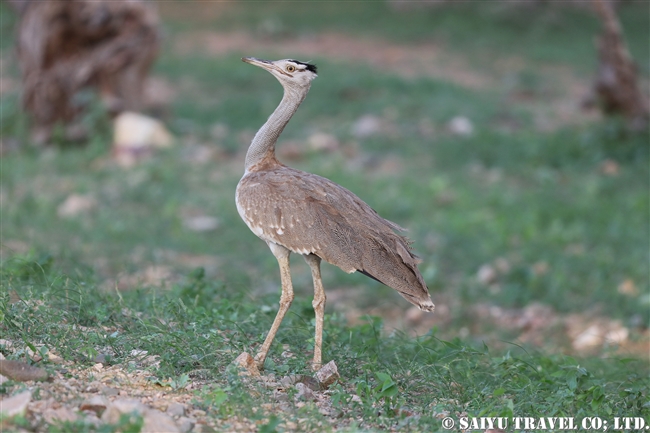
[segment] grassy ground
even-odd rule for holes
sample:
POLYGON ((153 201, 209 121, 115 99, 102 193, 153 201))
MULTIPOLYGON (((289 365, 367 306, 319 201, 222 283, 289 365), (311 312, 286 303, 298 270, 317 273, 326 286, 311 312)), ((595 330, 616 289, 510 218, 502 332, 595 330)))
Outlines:
MULTIPOLYGON (((573 416, 578 418, 597 416, 612 420, 616 416, 647 416, 647 363, 643 360, 617 357, 582 359, 527 350, 513 343, 507 352, 494 353, 486 346, 472 346, 461 340, 443 341, 434 333, 415 339, 399 334, 382 336, 380 318, 367 317, 364 323, 350 327, 339 314, 327 315, 325 356, 336 359, 343 380, 329 390, 330 405, 325 412, 316 403, 286 404, 261 383, 246 384, 227 367, 237 353, 250 348, 251 339, 260 339, 271 322, 276 296, 250 297, 229 293, 222 285, 205 280, 200 271, 188 276, 185 282, 167 290, 154 288, 126 291, 119 296, 95 290, 92 277, 61 275, 47 269, 52 265, 14 262, 4 269, 4 284, 22 294, 20 303, 2 297, 4 336, 14 342, 14 347, 30 347, 37 353, 52 351, 74 365, 89 366, 98 353, 109 354, 106 366, 115 365, 136 376, 145 369, 150 388, 164 390, 165 398, 181 393, 190 394, 193 407, 205 411, 206 423, 219 431, 231 429, 244 419, 247 429, 258 427, 262 431, 298 429, 320 431, 323 425, 350 431, 367 430, 440 431, 442 416, 573 416), (141 365, 144 353, 156 354, 159 361, 154 368, 141 365), (190 391, 184 390, 188 383, 196 384, 190 391)), ((266 373, 278 376, 306 373, 311 339, 310 303, 303 298, 294 305, 278 337, 273 356, 267 362, 266 373), (277 357, 283 345, 295 355, 288 358, 277 357)), ((63 431, 93 429, 82 421, 62 425, 63 431)), ((24 386, 10 381, 2 385, 3 392, 11 392, 24 386)), ((23 350, 13 351, 14 358, 25 358, 23 350)), ((61 379, 80 376, 65 370, 61 379)), ((137 386, 130 395, 147 395, 137 386)), ((120 382, 120 388, 129 389, 128 382, 120 382)), ((61 367, 45 363, 52 371, 61 367)))
MULTIPOLYGON (((83 149, 64 142, 43 151, 24 146, 3 156, 0 177, 2 268, 0 308, 4 357, 31 360, 35 351, 58 353, 66 366, 61 378, 86 377, 98 353, 110 355, 106 364, 134 375, 145 371, 150 389, 169 395, 188 395, 204 426, 227 430, 246 420, 246 428, 264 431, 337 429, 439 431, 444 414, 479 416, 649 416, 647 326, 650 319, 648 156, 647 135, 628 133, 618 121, 600 121, 579 112, 574 95, 585 88, 594 65, 592 38, 599 24, 585 11, 541 7, 535 11, 497 5, 448 7, 396 12, 372 1, 345 5, 318 2, 209 8, 210 3, 162 4, 166 38, 154 73, 176 91, 163 118, 179 139, 178 145, 130 169, 119 168, 109 158, 109 126, 98 111, 86 120, 97 132, 83 149), (281 88, 267 73, 239 62, 240 56, 297 56, 284 52, 298 41, 315 41, 330 33, 409 49, 420 46, 423 63, 441 59, 479 77, 476 85, 464 86, 452 69, 423 69, 404 75, 399 66, 339 47, 332 56, 310 55, 321 73, 303 106, 283 134, 277 151, 293 166, 323 175, 353 190, 384 216, 408 228, 438 311, 432 317, 416 315, 393 291, 365 278, 324 266, 325 287, 333 302, 328 306, 324 356, 337 362, 343 380, 326 394, 327 404, 284 402, 263 385, 244 383, 227 367, 236 355, 261 343, 276 311, 279 279, 276 260, 240 220, 234 205, 234 188, 243 170, 243 154, 250 138, 281 98, 281 88), (579 350, 571 328, 576 321, 584 328, 597 327, 628 333, 579 350), (73 193, 90 199, 90 210, 60 217, 60 205, 73 193), (352 133, 357 119, 369 115, 381 119, 381 132, 364 137, 352 133), (190 230, 186 222, 195 215, 217 217, 218 227, 209 233, 190 230), (469 137, 453 134, 446 125, 455 115, 469 118, 475 129, 469 137), (235 40, 243 29, 253 34, 246 51, 220 49, 219 41, 235 40), (305 144, 317 133, 332 134, 336 150, 324 151, 305 144), (191 49, 178 41, 200 39, 199 32, 213 32, 218 45, 191 49), (542 315, 521 325, 531 306, 542 306, 542 315), (159 362, 147 366, 138 353, 157 354, 159 362), (492 278, 477 277, 480 268, 494 273, 492 278)), ((297 298, 274 344, 266 371, 279 377, 306 372, 312 340, 311 279, 307 266, 295 257, 293 267, 297 298)), ((631 48, 648 76, 648 7, 632 5, 620 11, 631 48)), ((1 101, 2 141, 26 138, 26 117, 17 110, 17 92, 8 92, 1 101)), ((18 418, 3 427, 46 430, 48 425, 18 418)), ((12 394, 25 385, 10 381, 0 385, 0 394, 12 394)), ((93 431, 94 427, 77 420, 58 429, 93 431)), ((3 12, 2 35, 9 35, 12 22, 3 12)), ((3 61, 10 56, 11 43, 1 42, 3 61)), ((3 74, 16 74, 4 61, 3 74)), ((53 372, 62 366, 42 361, 53 372)))

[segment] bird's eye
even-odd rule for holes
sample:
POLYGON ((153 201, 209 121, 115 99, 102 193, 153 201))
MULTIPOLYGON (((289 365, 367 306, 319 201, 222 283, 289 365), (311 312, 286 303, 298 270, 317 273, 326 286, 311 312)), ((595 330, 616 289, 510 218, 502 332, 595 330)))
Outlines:
POLYGON ((292 73, 290 72, 294 72, 296 69, 296 67, 292 65, 287 65, 286 67, 286 71, 292 73))

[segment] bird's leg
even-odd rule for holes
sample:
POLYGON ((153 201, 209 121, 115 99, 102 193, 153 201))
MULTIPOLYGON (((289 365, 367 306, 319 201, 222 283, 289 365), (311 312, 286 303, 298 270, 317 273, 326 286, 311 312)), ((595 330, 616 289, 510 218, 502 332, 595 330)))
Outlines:
POLYGON ((281 275, 282 292, 279 305, 279 309, 269 332, 260 350, 257 354, 255 358, 258 369, 262 370, 268 352, 280 325, 293 300, 294 296, 290 273, 289 260, 290 251, 283 247, 273 243, 269 243, 269 247, 277 259, 279 264, 281 275))
POLYGON ((308 255, 304 256, 311 269, 314 287, 314 298, 312 303, 315 313, 315 331, 314 354, 312 365, 312 370, 317 371, 322 367, 322 340, 324 313, 326 300, 326 297, 322 283, 320 269, 321 258, 312 254, 308 255))

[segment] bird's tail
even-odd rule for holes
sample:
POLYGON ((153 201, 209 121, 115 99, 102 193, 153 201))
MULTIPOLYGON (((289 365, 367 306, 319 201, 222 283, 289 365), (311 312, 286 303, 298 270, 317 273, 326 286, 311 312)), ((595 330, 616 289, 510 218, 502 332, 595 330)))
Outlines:
POLYGON ((432 301, 430 297, 429 298, 423 301, 422 301, 418 304, 417 305, 420 310, 429 312, 433 312, 435 308, 435 306, 432 301))

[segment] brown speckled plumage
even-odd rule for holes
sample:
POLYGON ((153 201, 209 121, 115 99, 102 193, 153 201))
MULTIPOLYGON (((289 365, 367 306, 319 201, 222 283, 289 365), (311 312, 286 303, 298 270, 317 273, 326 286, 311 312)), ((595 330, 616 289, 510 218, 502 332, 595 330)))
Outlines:
POLYGON ((246 171, 237 188, 236 200, 239 213, 251 230, 268 244, 280 263, 283 287, 280 310, 271 330, 257 358, 259 366, 263 366, 264 360, 277 329, 293 298, 293 294, 288 267, 288 256, 290 252, 304 255, 311 267, 316 291, 314 303, 317 321, 314 368, 321 365, 322 319, 325 297, 320 280, 320 258, 350 273, 359 271, 396 290, 407 300, 425 311, 433 311, 434 307, 425 283, 417 267, 418 259, 411 251, 409 240, 394 232, 404 230, 396 224, 382 218, 369 206, 350 191, 325 178, 285 166, 275 158, 274 147, 278 137, 307 94, 311 81, 316 75, 315 66, 290 60, 271 62, 248 58, 242 60, 268 70, 282 83, 285 93, 281 103, 255 137, 246 156, 246 171))
POLYGON ((381 217, 353 193, 323 177, 297 170, 278 163, 261 170, 249 173, 241 181, 237 190, 237 201, 244 212, 243 217, 252 231, 265 241, 276 243, 298 254, 313 254, 349 273, 360 271, 395 289, 410 302, 419 306, 421 301, 429 301, 429 293, 417 267, 418 259, 410 252, 409 241, 404 237, 397 234, 393 230, 404 230, 397 225, 381 217))

